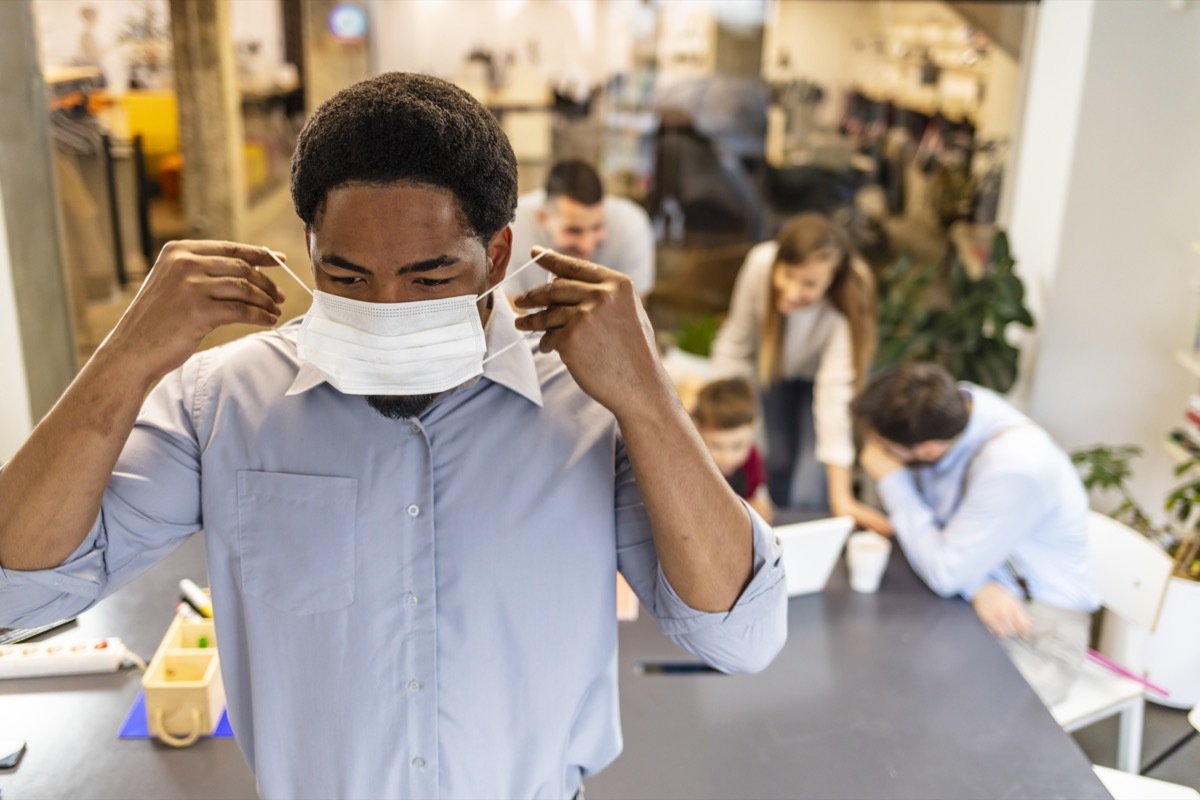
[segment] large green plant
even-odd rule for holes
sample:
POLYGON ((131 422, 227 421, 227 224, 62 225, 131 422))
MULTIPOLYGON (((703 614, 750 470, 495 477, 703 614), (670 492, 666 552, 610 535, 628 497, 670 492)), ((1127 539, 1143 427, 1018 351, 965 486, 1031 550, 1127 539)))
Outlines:
POLYGON ((1200 508, 1200 461, 1192 458, 1177 466, 1174 476, 1185 479, 1170 491, 1165 499, 1164 507, 1174 524, 1170 529, 1154 523, 1140 506, 1128 488, 1127 481, 1132 475, 1131 460, 1142 455, 1142 449, 1130 445, 1118 446, 1097 445, 1073 450, 1069 456, 1079 470, 1086 490, 1116 493, 1121 502, 1109 515, 1140 532, 1165 549, 1175 562, 1175 575, 1200 581, 1200 517, 1196 513, 1200 508))
POLYGON ((1132 476, 1131 460, 1143 454, 1142 448, 1130 445, 1119 446, 1096 445, 1089 447, 1076 449, 1069 454, 1072 462, 1079 470, 1086 491, 1113 492, 1121 499, 1117 508, 1110 512, 1110 516, 1155 539, 1153 523, 1133 496, 1127 484, 1128 479, 1132 476))
POLYGON ((993 240, 990 256, 979 278, 971 277, 955 253, 950 257, 948 275, 940 281, 936 266, 915 264, 905 257, 880 272, 880 342, 875 366, 880 369, 911 361, 930 361, 942 365, 956 377, 1002 392, 1009 391, 1017 376, 1020 351, 1005 338, 1008 326, 1014 323, 1032 328, 1035 322, 1024 301, 1024 287, 1015 272, 1006 233, 998 231, 993 240))

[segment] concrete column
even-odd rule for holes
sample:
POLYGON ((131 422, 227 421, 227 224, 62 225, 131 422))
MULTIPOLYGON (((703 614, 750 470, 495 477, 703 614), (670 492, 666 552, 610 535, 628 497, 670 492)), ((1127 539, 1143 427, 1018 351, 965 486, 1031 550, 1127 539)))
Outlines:
MULTIPOLYGON (((0 238, 0 317, 5 318, 0 333, 0 421, 20 427, 41 417, 56 401, 75 374, 75 353, 67 291, 60 251, 45 88, 38 65, 31 9, 28 0, 0 1, 0 187, 5 199, 2 224, 8 235, 0 238), (12 412, 18 420, 2 420, 12 412)), ((12 454, 0 450, 0 460, 12 454)))
POLYGON ((192 237, 237 240, 242 239, 246 209, 243 155, 243 129, 230 15, 230 0, 170 0, 171 29, 174 43, 175 75, 180 127, 180 144, 184 162, 182 197, 184 215, 192 237))
POLYGON ((1172 479, 1169 460, 1159 442, 1167 430, 1180 424, 1185 404, 1200 382, 1172 360, 1172 350, 1190 348, 1200 312, 1193 283, 1200 272, 1200 257, 1192 245, 1200 240, 1200 162, 1192 133, 1200 128, 1200 7, 1129 0, 1047 0, 1041 3, 1013 202, 1011 232, 1014 255, 1035 296, 1042 345, 1032 368, 1031 414, 1066 448, 1098 442, 1141 445, 1147 455, 1136 467, 1133 491, 1152 510, 1172 479))

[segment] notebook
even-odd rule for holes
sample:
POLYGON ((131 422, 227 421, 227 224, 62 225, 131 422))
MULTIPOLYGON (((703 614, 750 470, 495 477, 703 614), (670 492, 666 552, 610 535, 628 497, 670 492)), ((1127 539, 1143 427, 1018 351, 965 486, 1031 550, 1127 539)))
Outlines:
POLYGON ((853 518, 845 516, 778 526, 773 529, 783 548, 783 564, 785 570, 788 596, 796 596, 821 591, 825 586, 847 538, 854 526, 853 518))

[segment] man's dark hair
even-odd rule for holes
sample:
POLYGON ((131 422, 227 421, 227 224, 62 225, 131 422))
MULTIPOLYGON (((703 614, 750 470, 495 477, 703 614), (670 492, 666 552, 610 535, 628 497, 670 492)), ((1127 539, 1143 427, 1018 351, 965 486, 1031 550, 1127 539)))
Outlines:
POLYGON ((876 377, 853 402, 851 408, 855 417, 884 438, 903 447, 910 447, 930 440, 951 440, 963 432, 969 420, 969 412, 965 398, 951 375, 940 366, 930 363, 912 363, 896 367, 876 377))
POLYGON ((550 201, 561 196, 583 205, 590 206, 597 204, 603 199, 603 185, 597 172, 586 162, 579 160, 566 160, 558 163, 550 170, 545 187, 546 200, 550 201))
POLYGON ((497 119, 468 93, 440 79, 423 74, 391 72, 352 85, 327 100, 313 114, 300 134, 291 164, 291 192, 297 214, 310 230, 319 218, 330 191, 347 184, 382 185, 404 183, 444 188, 456 196, 465 228, 485 242, 513 220, 517 197, 517 164, 515 154, 497 119))
POLYGON ((698 394, 692 415, 698 427, 704 430, 725 431, 756 423, 758 406, 755 390, 748 380, 741 378, 728 378, 713 381, 706 384, 698 394))

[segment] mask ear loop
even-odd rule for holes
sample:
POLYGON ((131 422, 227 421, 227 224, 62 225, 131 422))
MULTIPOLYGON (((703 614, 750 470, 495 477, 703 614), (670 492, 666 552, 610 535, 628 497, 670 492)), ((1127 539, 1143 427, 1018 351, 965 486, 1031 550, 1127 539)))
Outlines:
MULTIPOLYGON (((520 267, 507 275, 504 279, 480 295, 477 300, 488 296, 510 279, 534 264, 545 255, 554 251, 546 249, 520 267)), ((481 364, 485 364, 509 350, 525 342, 536 333, 530 332, 523 335, 516 340, 484 358, 481 364)))
POLYGON ((314 297, 313 292, 309 288, 273 251, 268 248, 264 248, 268 253, 284 271, 288 274, 312 297, 314 297))
POLYGON ((515 270, 509 273, 499 282, 487 290, 476 297, 476 301, 484 299, 501 287, 505 283, 520 273, 534 264, 545 255, 554 252, 545 248, 544 250, 521 266, 515 270))

